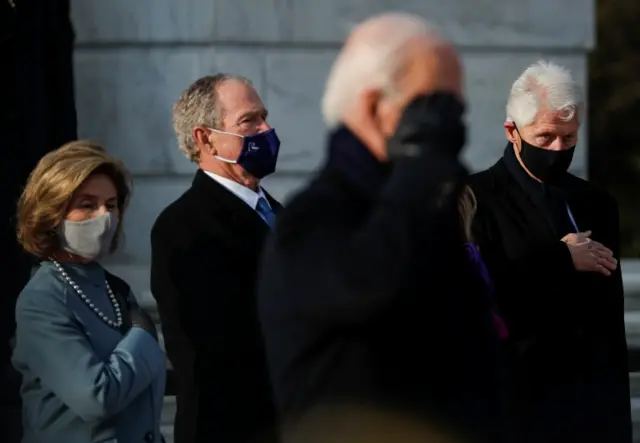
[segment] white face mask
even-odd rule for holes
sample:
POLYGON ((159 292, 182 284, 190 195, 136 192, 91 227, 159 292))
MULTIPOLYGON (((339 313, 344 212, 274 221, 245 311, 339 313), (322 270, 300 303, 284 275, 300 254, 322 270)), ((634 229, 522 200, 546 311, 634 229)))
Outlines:
POLYGON ((108 254, 119 223, 118 218, 111 212, 106 213, 88 220, 78 221, 65 220, 57 227, 57 232, 60 239, 62 248, 66 251, 89 260, 96 260, 108 254))

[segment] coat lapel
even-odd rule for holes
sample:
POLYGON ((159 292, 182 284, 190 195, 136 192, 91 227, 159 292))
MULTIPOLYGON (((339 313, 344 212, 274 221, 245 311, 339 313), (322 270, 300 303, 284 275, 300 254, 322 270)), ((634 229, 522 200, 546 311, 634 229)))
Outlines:
POLYGON ((514 220, 518 220, 523 223, 522 230, 542 238, 555 238, 557 236, 555 232, 553 221, 545 208, 541 208, 541 205, 525 191, 508 169, 501 158, 491 169, 496 180, 495 192, 502 193, 501 200, 505 201, 506 207, 510 208, 515 215, 514 220), (538 232, 531 232, 532 229, 538 232))
MULTIPOLYGON (((258 251, 270 229, 269 227, 256 211, 234 194, 204 173, 199 169, 193 182, 192 187, 200 196, 204 210, 229 233, 225 240, 232 243, 234 247, 238 247, 258 251)), ((267 193, 267 197, 275 212, 280 209, 280 204, 267 193)))
POLYGON ((570 182, 566 185, 567 203, 573 216, 576 224, 580 232, 584 232, 590 230, 597 235, 599 232, 599 220, 593 216, 598 213, 592 206, 592 200, 589 195, 580 192, 574 184, 570 182))
POLYGON ((282 208, 282 205, 276 200, 263 188, 263 191, 272 209, 276 215, 277 215, 282 208))

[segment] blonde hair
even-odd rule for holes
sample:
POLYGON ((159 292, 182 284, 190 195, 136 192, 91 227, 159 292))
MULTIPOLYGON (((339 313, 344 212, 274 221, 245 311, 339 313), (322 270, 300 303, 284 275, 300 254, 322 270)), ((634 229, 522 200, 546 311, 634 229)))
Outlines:
POLYGON ((465 236, 466 241, 473 242, 472 227, 473 220, 477 210, 477 201, 475 195, 469 186, 465 186, 460 195, 458 202, 458 208, 460 219, 461 227, 465 236))
POLYGON ((30 175, 18 203, 17 216, 17 233, 18 241, 25 251, 41 259, 47 258, 60 249, 60 242, 54 230, 64 219, 73 195, 86 179, 97 173, 103 174, 111 179, 117 191, 117 204, 120 214, 120 221, 117 232, 111 245, 111 253, 117 249, 122 233, 122 219, 130 198, 132 185, 129 171, 121 162, 110 157, 102 146, 88 141, 75 141, 66 144, 44 156, 30 175))

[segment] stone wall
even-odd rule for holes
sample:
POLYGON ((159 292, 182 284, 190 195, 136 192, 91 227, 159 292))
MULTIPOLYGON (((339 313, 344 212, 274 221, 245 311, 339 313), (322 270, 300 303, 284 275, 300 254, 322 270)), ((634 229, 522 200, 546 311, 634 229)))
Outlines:
MULTIPOLYGON (((133 170, 135 178, 135 193, 126 225, 127 243, 112 263, 130 270, 145 268, 149 262, 149 230, 159 211, 188 187, 195 167, 178 153, 170 121, 171 107, 180 92, 198 77, 223 70, 251 77, 270 111, 270 121, 277 129, 283 142, 278 173, 266 182, 271 192, 282 199, 301 186, 323 159, 325 132, 319 112, 321 94, 330 65, 349 27, 367 16, 394 8, 418 13, 430 19, 460 46, 466 70, 466 85, 469 101, 470 144, 465 155, 474 169, 489 166, 498 158, 505 144, 502 127, 506 95, 513 80, 529 64, 544 56, 569 66, 583 84, 586 76, 585 54, 594 44, 593 0, 521 0, 510 2, 495 0, 406 0, 400 3, 382 0, 72 0, 73 18, 77 34, 76 67, 77 99, 80 135, 103 143, 133 170)), ((587 143, 584 132, 572 167, 580 176, 585 173, 587 143)))
MULTIPOLYGON (((401 2, 375 0, 71 0, 77 37, 75 64, 80 135, 104 143, 113 154, 124 160, 134 173, 135 191, 126 226, 126 245, 108 267, 131 283, 142 304, 154 311, 154 303, 149 290, 150 228, 158 213, 189 186, 195 167, 178 152, 171 125, 171 106, 181 91, 200 76, 222 71, 245 75, 252 79, 270 111, 270 121, 277 129, 283 142, 277 175, 266 180, 266 188, 283 200, 306 181, 323 159, 325 132, 320 115, 320 99, 328 70, 349 27, 367 16, 392 9, 416 12, 438 25, 460 48, 466 70, 470 133, 466 157, 472 169, 485 168, 498 159, 505 145, 502 127, 506 97, 512 82, 527 65, 541 58, 551 59, 569 67, 581 83, 586 84, 586 54, 594 45, 594 0, 405 0, 401 2)), ((626 319, 628 323, 630 346, 640 346, 640 262, 623 263, 628 294, 626 319)), ((584 124, 572 171, 584 177, 586 171, 587 143, 584 124)), ((170 438, 173 402, 168 398, 164 426, 170 438)), ((634 400, 634 415, 640 415, 640 400, 634 400)))

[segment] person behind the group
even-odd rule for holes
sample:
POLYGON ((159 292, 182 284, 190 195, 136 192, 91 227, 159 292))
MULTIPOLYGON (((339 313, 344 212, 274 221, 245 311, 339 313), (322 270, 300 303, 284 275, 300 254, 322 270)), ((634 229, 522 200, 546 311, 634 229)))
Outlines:
POLYGON ((494 287, 498 308, 509 329, 515 382, 512 401, 513 425, 517 430, 515 442, 629 443, 631 439, 630 399, 625 331, 622 277, 619 264, 619 226, 617 205, 613 198, 592 184, 567 172, 579 143, 579 129, 586 116, 582 89, 567 69, 554 63, 540 61, 528 67, 513 84, 507 102, 504 129, 508 143, 501 158, 489 169, 469 177, 469 183, 477 199, 477 212, 473 221, 472 235, 487 265, 494 287))
POLYGON ((165 386, 165 356, 158 343, 155 328, 149 317, 139 307, 127 284, 104 269, 99 261, 118 248, 125 210, 130 194, 130 175, 122 164, 108 156, 102 147, 87 141, 75 141, 43 156, 29 178, 18 205, 18 239, 23 248, 41 262, 38 269, 18 297, 16 312, 16 343, 12 359, 14 367, 22 374, 22 386, 24 443, 98 442, 115 441, 121 443, 162 442, 159 426, 165 386))
POLYGON ((465 243, 465 247, 467 251, 469 262, 475 274, 481 278, 488 293, 492 304, 494 308, 493 317, 493 321, 500 340, 505 340, 508 336, 508 329, 504 321, 501 316, 497 311, 497 307, 495 302, 493 285, 488 270, 477 245, 473 239, 472 228, 473 220, 477 210, 477 201, 473 192, 469 186, 465 186, 459 199, 458 208, 460 219, 460 224, 464 234, 465 243))
POLYGON ((263 342, 259 328, 255 304, 255 283, 263 242, 274 223, 280 204, 263 189, 261 180, 275 171, 280 143, 275 131, 267 121, 267 109, 249 80, 240 76, 222 73, 198 79, 182 93, 173 110, 173 121, 180 151, 199 167, 190 188, 159 215, 152 229, 151 289, 158 306, 168 355, 177 376, 177 407, 174 438, 176 443, 209 442, 249 442, 259 435, 267 439, 274 422, 275 408, 270 387, 263 342))
POLYGON ((467 175, 458 158, 465 141, 462 69, 456 50, 419 17, 401 13, 389 13, 369 19, 356 27, 332 66, 323 97, 323 113, 330 130, 327 159, 317 177, 283 209, 263 256, 258 304, 276 398, 283 421, 283 436, 295 431, 297 422, 319 407, 372 407, 409 416, 472 437, 472 441, 501 442, 503 437, 502 389, 497 366, 498 341, 488 292, 469 264, 456 205, 467 175))

